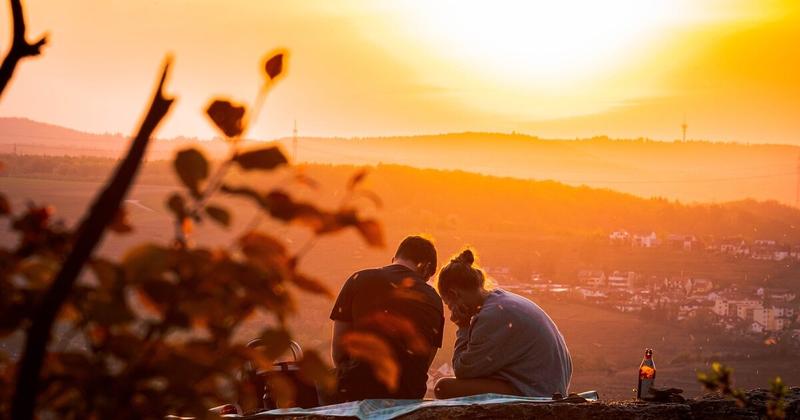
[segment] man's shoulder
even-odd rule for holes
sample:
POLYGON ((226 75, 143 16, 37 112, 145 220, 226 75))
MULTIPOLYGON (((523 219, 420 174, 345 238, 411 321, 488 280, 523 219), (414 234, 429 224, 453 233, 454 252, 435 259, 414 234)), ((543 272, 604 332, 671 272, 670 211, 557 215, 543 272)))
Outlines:
POLYGON ((350 276, 349 281, 358 282, 363 281, 367 279, 378 278, 385 278, 387 275, 385 268, 387 267, 377 267, 373 268, 366 268, 362 270, 357 271, 350 276))

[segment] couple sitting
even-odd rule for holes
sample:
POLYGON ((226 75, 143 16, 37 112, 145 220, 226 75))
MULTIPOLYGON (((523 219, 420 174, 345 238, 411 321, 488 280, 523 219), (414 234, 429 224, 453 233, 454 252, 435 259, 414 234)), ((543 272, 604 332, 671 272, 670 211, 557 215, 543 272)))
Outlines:
POLYGON ((412 235, 401 243, 390 266, 360 271, 351 276, 344 285, 331 314, 334 325, 332 356, 339 380, 337 402, 377 398, 422 399, 426 392, 427 372, 443 339, 444 315, 442 300, 447 304, 457 331, 452 363, 456 378, 443 378, 435 385, 435 397, 448 398, 487 393, 549 397, 556 393, 567 395, 572 369, 571 358, 563 338, 553 321, 541 308, 528 299, 501 289, 488 290, 485 286, 485 274, 474 265, 474 255, 467 249, 442 268, 437 281, 438 294, 427 282, 435 275, 437 264, 436 250, 429 240, 412 235), (388 386, 385 378, 373 371, 373 365, 363 361, 379 355, 348 354, 348 343, 356 332, 368 333, 380 337, 389 345, 399 369, 396 386, 388 386))

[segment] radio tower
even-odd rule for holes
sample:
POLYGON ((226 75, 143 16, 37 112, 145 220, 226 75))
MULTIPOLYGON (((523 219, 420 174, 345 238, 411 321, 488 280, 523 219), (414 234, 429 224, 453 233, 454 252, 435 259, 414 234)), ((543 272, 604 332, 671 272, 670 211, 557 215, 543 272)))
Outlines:
POLYGON ((682 141, 685 142, 686 140, 686 134, 688 126, 686 122, 686 119, 684 115, 684 119, 683 122, 681 126, 682 130, 682 141))
POLYGON ((296 120, 294 120, 293 135, 292 143, 293 149, 293 161, 296 163, 294 164, 298 163, 298 132, 297 127, 296 120))

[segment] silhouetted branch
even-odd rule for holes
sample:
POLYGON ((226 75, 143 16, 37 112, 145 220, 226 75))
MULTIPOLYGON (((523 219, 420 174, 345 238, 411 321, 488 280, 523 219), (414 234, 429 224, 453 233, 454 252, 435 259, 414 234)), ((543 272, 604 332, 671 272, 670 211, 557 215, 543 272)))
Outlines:
POLYGON ((144 118, 125 158, 118 166, 113 177, 92 205, 87 216, 81 222, 77 231, 78 235, 72 249, 50 287, 45 294, 33 317, 26 339, 25 348, 20 362, 12 408, 12 419, 27 420, 33 418, 43 361, 54 321, 83 267, 102 237, 107 225, 111 222, 117 212, 121 202, 129 189, 140 166, 152 134, 169 110, 175 99, 164 97, 163 89, 170 65, 169 58, 165 64, 150 107, 144 118))
POLYGON ((26 40, 25 20, 21 0, 10 0, 13 23, 13 34, 12 43, 8 53, 0 67, 0 97, 10 80, 19 61, 24 58, 39 55, 41 52, 41 47, 45 45, 47 41, 46 35, 41 37, 39 40, 32 44, 26 40))

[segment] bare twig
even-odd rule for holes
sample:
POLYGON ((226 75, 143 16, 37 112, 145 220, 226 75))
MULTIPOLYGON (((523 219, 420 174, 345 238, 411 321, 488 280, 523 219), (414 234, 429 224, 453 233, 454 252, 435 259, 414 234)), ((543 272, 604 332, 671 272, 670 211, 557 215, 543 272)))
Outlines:
POLYGON ((169 110, 174 100, 164 97, 163 89, 170 65, 169 58, 165 64, 150 107, 144 118, 125 158, 119 164, 113 177, 92 205, 86 217, 81 221, 73 248, 38 306, 27 334, 24 351, 19 366, 16 387, 12 405, 12 418, 20 420, 28 420, 33 418, 42 365, 55 317, 69 294, 81 270, 102 237, 106 227, 112 220, 129 189, 140 166, 152 134, 169 110))
POLYGON ((10 80, 19 61, 27 57, 38 56, 41 52, 41 48, 47 43, 47 35, 43 36, 37 41, 32 44, 26 40, 26 34, 24 12, 22 7, 21 0, 10 0, 13 23, 13 37, 11 46, 7 55, 0 66, 0 97, 10 80))

